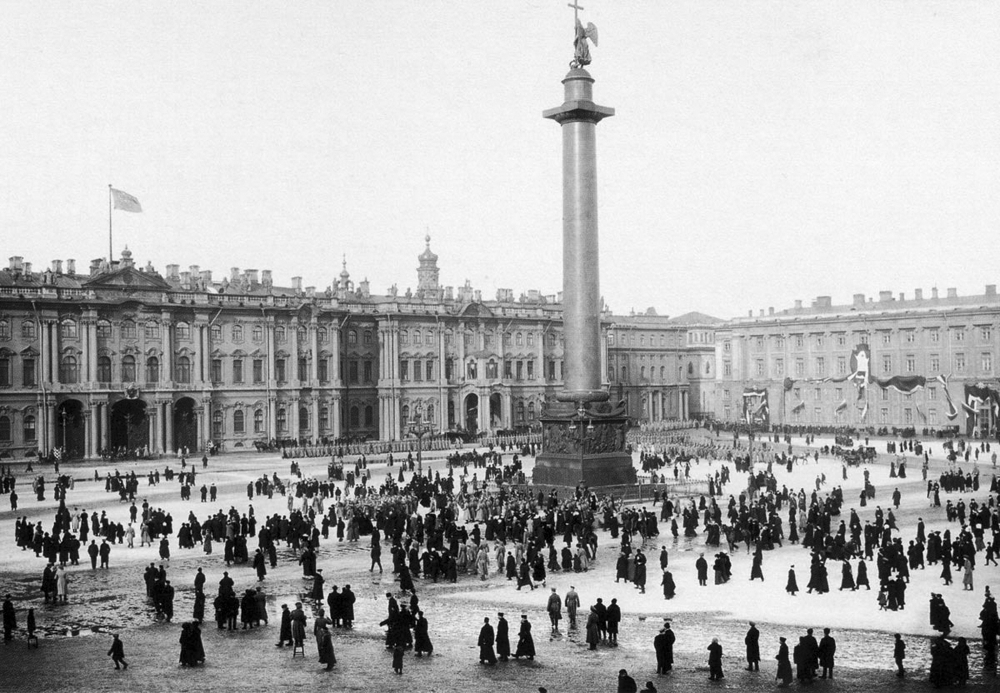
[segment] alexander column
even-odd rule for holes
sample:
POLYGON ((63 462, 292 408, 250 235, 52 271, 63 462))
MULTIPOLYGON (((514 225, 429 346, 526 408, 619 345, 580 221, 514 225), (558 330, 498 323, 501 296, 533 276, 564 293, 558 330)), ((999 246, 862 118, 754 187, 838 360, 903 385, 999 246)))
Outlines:
POLYGON ((564 390, 556 395, 557 402, 548 402, 541 418, 543 426, 543 452, 537 456, 532 483, 541 486, 575 487, 580 484, 592 487, 635 483, 636 479, 630 455, 625 452, 626 411, 623 404, 613 406, 607 403, 610 394, 602 388, 599 262, 598 239, 596 144, 596 124, 615 113, 613 109, 595 104, 593 100, 593 77, 583 68, 591 62, 588 40, 597 44, 597 29, 589 22, 585 28, 578 18, 579 5, 573 3, 575 22, 574 59, 564 80, 564 104, 544 112, 543 116, 561 124, 563 144, 563 270, 564 390))

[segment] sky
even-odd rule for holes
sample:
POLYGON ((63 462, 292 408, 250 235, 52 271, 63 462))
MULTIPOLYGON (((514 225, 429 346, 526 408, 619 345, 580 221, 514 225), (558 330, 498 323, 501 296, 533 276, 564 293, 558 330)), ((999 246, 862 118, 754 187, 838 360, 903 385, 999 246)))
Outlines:
MULTIPOLYGON (((452 0, 292 2, 94 2, 4 3, 0 28, 0 243, 8 256, 21 255, 38 269, 54 259, 76 258, 79 268, 108 253, 108 183, 139 198, 144 213, 114 212, 115 255, 127 244, 139 264, 199 266, 221 279, 232 267, 273 270, 276 284, 330 285, 345 258, 353 280, 369 279, 374 293, 416 286, 417 257, 429 232, 445 286, 470 283, 491 298, 497 289, 561 291, 561 135, 540 113, 563 102, 561 83, 572 57, 573 13, 565 0, 515 0, 494 4, 452 0)), ((698 311, 726 319, 823 295, 848 304, 853 294, 954 287, 967 296, 996 281, 1000 201, 1000 4, 992 0, 633 1, 582 0, 581 19, 600 29, 591 64, 596 102, 617 111, 597 126, 601 287, 607 305, 618 314, 655 308, 662 316, 698 311)))

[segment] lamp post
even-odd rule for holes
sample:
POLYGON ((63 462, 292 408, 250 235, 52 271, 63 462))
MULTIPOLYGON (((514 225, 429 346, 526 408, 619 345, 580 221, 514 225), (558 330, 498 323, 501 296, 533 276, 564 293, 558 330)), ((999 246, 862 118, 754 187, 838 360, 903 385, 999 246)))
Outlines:
POLYGON ((422 437, 433 430, 433 424, 421 422, 422 415, 419 411, 415 414, 413 423, 409 424, 407 428, 408 434, 416 437, 418 442, 417 453, 418 475, 423 477, 422 470, 422 437))

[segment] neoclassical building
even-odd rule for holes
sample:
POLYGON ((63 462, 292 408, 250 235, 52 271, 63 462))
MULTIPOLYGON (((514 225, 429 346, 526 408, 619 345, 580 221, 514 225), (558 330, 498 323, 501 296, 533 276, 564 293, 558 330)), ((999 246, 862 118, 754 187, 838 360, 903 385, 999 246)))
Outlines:
POLYGON ((820 296, 807 307, 797 300, 793 308, 776 311, 771 309, 724 322, 716 331, 716 417, 726 420, 741 419, 744 390, 768 393, 770 423, 865 426, 931 429, 958 426, 965 434, 996 435, 1000 403, 997 366, 1000 329, 1000 300, 995 285, 987 285, 983 294, 960 297, 953 287, 941 295, 935 287, 927 297, 920 288, 911 296, 882 291, 876 300, 857 293, 850 304, 834 304, 830 296, 820 296), (866 388, 859 388, 857 353, 863 344, 864 364, 871 378, 866 388))
POLYGON ((228 451, 275 439, 327 440, 349 438, 402 439, 416 420, 438 432, 461 429, 470 432, 529 429, 536 425, 545 399, 561 386, 563 344, 559 298, 531 290, 515 299, 512 290, 502 289, 492 301, 467 284, 457 289, 440 286, 437 259, 428 240, 419 262, 416 290, 373 295, 366 280, 354 284, 345 268, 326 290, 318 290, 294 276, 290 286, 275 286, 270 270, 234 269, 220 281, 197 266, 167 265, 165 273, 136 265, 128 248, 116 261, 94 260, 86 272, 77 272, 74 260, 56 261, 40 272, 17 256, 0 273, 0 455, 21 455, 34 450, 65 449, 70 456, 94 457, 108 447, 148 448, 155 453, 201 449, 211 441, 228 451))

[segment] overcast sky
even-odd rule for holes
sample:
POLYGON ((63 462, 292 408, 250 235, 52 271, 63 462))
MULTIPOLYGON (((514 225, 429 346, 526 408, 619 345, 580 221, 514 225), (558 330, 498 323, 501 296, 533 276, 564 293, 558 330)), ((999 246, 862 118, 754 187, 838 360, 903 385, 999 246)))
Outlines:
MULTIPOLYGON (((138 197, 145 213, 115 212, 115 253, 128 243, 138 263, 199 265, 221 279, 231 267, 272 269, 279 285, 300 274, 307 286, 328 287, 345 254, 353 280, 369 279, 375 292, 416 286, 416 259, 428 229, 446 286, 470 282, 491 298, 498 287, 554 293, 561 289, 561 142, 558 125, 541 117, 542 110, 562 103, 562 80, 572 56, 572 13, 565 0, 481 2, 451 0, 197 3, 171 2, 4 3, 0 33, 0 238, 5 251, 44 267, 54 258, 76 258, 79 266, 108 253, 108 182, 138 197)), ((598 126, 602 293, 615 313, 654 308, 672 316, 694 309, 725 318, 827 294, 844 304, 854 293, 956 287, 963 296, 997 282, 1000 187, 1000 1, 852 1, 758 2, 579 0, 601 34, 591 67, 597 101, 618 111, 598 126)))

